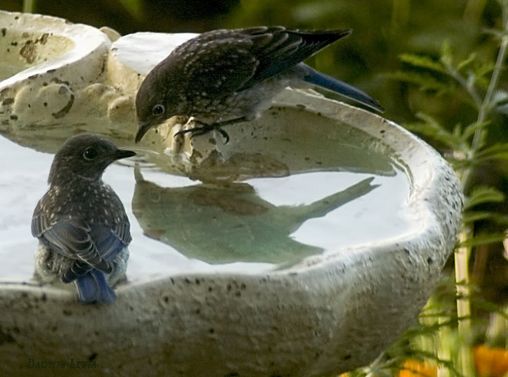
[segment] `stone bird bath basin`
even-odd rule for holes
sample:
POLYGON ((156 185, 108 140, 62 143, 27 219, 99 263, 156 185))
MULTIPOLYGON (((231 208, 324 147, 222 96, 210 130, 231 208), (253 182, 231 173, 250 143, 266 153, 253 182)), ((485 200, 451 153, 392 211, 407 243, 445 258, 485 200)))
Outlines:
POLYGON ((306 377, 336 374, 369 363, 413 322, 430 294, 455 243, 461 210, 461 195, 457 179, 448 164, 424 142, 382 117, 312 93, 288 90, 278 97, 273 108, 254 122, 228 128, 232 142, 223 146, 219 138, 199 137, 192 142, 174 140, 169 125, 149 134, 139 151, 142 157, 135 163, 113 166, 104 178, 117 191, 130 214, 133 238, 127 281, 117 287, 118 300, 112 305, 80 305, 71 286, 42 286, 32 279, 35 240, 30 237, 30 217, 36 202, 45 190, 45 181, 54 151, 65 137, 80 130, 99 131, 112 137, 121 145, 129 147, 135 127, 132 99, 147 66, 152 66, 165 54, 151 55, 146 46, 179 44, 181 35, 135 34, 112 42, 102 31, 48 17, 0 13, 0 30, 7 29, 0 41, 26 43, 26 36, 41 41, 41 33, 50 33, 54 43, 27 67, 11 56, 11 71, 3 71, 0 86, 1 161, 0 204, 0 320, 0 375, 32 375, 50 370, 51 375, 106 375, 137 376, 149 372, 155 376, 277 376, 306 377), (75 98, 59 118, 44 110, 44 90, 55 83, 55 92, 75 98), (58 78, 68 72, 84 72, 82 81, 58 78), (81 39, 81 31, 89 32, 86 43, 81 39))

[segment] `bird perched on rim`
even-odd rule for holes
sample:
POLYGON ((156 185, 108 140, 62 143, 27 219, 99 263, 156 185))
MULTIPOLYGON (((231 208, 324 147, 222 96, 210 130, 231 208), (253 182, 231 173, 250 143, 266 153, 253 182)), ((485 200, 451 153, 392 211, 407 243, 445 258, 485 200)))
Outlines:
MULTIPOLYGON (((273 97, 287 86, 299 87, 316 86, 332 91, 377 111, 383 111, 378 102, 362 91, 332 77, 318 72, 301 62, 335 41, 349 35, 351 30, 306 31, 290 30, 280 26, 272 27, 261 26, 242 29, 228 29, 209 31, 187 41, 176 48, 166 58, 150 71, 139 88, 136 98, 136 109, 139 126, 135 139, 137 143, 147 131, 173 116, 193 116, 199 127, 177 132, 180 134, 189 132, 194 135, 200 135, 229 124, 254 119, 263 111, 270 107, 273 97)), ((223 136, 227 139, 227 134, 222 130, 223 136)))
POLYGON ((136 155, 131 151, 118 149, 113 143, 101 137, 90 134, 81 134, 68 139, 55 155, 48 178, 49 189, 37 204, 33 214, 31 228, 33 236, 39 239, 39 247, 36 254, 36 275, 45 283, 59 278, 64 283, 75 282, 80 301, 84 303, 112 303, 116 296, 110 285, 113 285, 125 276, 129 253, 127 247, 131 240, 129 221, 121 201, 111 187, 102 181, 102 175, 107 166, 116 160, 136 155))

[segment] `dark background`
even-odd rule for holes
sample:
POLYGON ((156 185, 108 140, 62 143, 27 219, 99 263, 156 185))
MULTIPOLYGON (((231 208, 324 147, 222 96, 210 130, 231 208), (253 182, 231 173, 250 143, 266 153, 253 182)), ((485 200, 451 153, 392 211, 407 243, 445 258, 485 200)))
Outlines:
MULTIPOLYGON (((66 18, 73 22, 84 23, 98 27, 109 26, 124 34, 140 31, 180 32, 185 31, 200 32, 216 28, 280 24, 288 27, 308 29, 339 28, 351 28, 355 31, 350 37, 331 46, 314 57, 309 63, 321 70, 357 85, 378 99, 386 109, 386 116, 400 122, 409 121, 413 118, 412 114, 423 108, 451 123, 462 121, 471 115, 452 99, 426 95, 403 84, 387 78, 385 74, 400 69, 399 54, 406 52, 418 52, 438 56, 444 42, 448 41, 459 56, 465 56, 479 45, 488 56, 495 53, 495 44, 480 45, 487 37, 481 30, 486 26, 494 26, 499 22, 500 10, 495 1, 486 2, 485 6, 479 8, 480 1, 454 1, 428 0, 421 2, 406 0, 342 0, 175 0, 34 0, 34 12, 66 18)), ((0 0, 0 10, 22 11, 22 0, 0 0)))

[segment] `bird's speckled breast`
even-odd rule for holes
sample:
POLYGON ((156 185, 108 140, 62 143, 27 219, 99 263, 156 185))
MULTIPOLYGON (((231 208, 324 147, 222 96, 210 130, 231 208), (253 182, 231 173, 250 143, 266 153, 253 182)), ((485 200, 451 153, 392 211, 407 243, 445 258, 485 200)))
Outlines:
POLYGON ((230 120, 244 117, 248 119, 255 119, 261 113, 266 110, 271 106, 273 99, 281 90, 290 85, 291 81, 289 77, 285 74, 280 74, 257 84, 256 86, 225 96, 215 97, 208 96, 205 92, 198 94, 189 101, 189 109, 188 113, 193 115, 196 119, 204 123, 208 124, 230 120))

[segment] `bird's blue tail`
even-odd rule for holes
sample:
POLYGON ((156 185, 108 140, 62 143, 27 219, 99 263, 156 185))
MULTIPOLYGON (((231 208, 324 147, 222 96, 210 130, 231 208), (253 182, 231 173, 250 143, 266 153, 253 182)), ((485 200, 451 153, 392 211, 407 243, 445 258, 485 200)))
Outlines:
POLYGON ((303 80, 311 84, 321 87, 339 94, 354 101, 364 105, 378 112, 383 112, 384 110, 377 101, 362 91, 344 82, 327 75, 319 72, 304 64, 298 65, 303 69, 304 73, 303 80))
POLYGON ((115 293, 109 285, 103 272, 94 269, 83 275, 78 277, 75 281, 79 296, 79 300, 83 303, 105 303, 109 304, 114 302, 116 298, 115 293))

